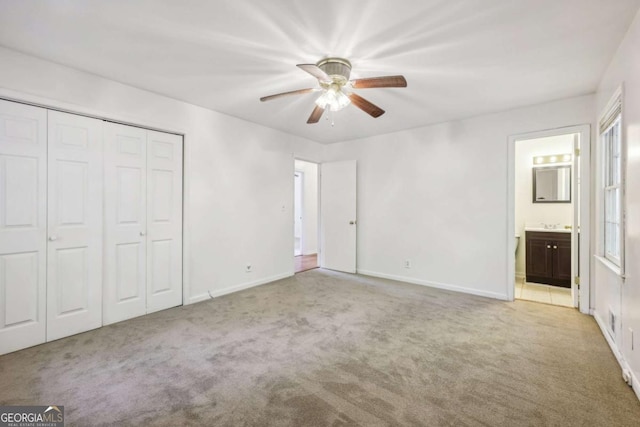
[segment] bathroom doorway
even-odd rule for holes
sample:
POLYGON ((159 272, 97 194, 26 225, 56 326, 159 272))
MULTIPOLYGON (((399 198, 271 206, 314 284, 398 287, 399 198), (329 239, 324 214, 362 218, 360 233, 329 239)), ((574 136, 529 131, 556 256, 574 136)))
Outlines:
POLYGON ((297 273, 318 267, 318 164, 295 159, 294 165, 294 272, 297 273))
POLYGON ((509 257, 514 261, 508 263, 509 298, 526 300, 576 308, 585 313, 589 312, 589 225, 589 126, 570 127, 510 137, 509 154, 509 257))

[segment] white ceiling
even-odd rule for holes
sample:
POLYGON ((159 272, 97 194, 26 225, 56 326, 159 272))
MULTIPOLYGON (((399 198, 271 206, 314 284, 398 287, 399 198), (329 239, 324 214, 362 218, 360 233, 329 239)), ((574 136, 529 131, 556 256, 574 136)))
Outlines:
POLYGON ((324 143, 329 143, 396 131, 574 96, 592 93, 640 5, 640 0, 326 0, 315 2, 300 0, 119 0, 99 1, 77 0, 24 1, 0 0, 0 45, 227 114, 324 143), (362 89, 358 93, 388 111, 376 120, 352 106, 335 114, 335 127, 325 120, 315 125, 305 124, 317 93, 259 103, 261 96, 318 85, 315 79, 294 66, 299 63, 313 63, 326 56, 347 57, 353 64, 352 77, 404 74, 409 87, 401 89, 362 89))

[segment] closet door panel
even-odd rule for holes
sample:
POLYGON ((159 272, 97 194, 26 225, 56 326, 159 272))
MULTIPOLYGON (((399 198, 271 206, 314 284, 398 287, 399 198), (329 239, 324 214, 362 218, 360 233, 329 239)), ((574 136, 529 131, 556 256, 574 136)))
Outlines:
POLYGON ((105 255, 104 324, 109 324, 145 314, 146 310, 146 184, 147 130, 108 122, 105 134, 105 255))
POLYGON ((44 342, 46 337, 46 189, 47 146, 46 133, 47 113, 45 109, 0 100, 0 355, 44 342))
POLYGON ((148 313, 176 306, 182 304, 182 141, 182 136, 157 132, 148 131, 147 173, 148 181, 147 195, 148 218, 147 255, 147 309, 148 313))
POLYGON ((48 111, 48 235, 47 286, 47 337, 48 341, 96 328, 102 326, 102 198, 103 194, 102 173, 102 137, 103 121, 55 111, 48 111))

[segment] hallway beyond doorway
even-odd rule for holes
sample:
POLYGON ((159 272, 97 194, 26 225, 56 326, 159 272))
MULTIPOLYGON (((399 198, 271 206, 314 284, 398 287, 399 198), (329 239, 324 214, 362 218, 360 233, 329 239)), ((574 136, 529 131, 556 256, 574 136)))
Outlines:
POLYGON ((297 273, 305 271, 316 268, 318 268, 317 254, 313 254, 311 255, 303 255, 294 257, 294 272, 297 273))

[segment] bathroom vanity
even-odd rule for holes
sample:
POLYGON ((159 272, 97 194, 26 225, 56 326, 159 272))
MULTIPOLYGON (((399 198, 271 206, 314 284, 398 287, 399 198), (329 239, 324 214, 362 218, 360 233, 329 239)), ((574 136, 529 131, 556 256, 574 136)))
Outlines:
POLYGON ((549 230, 533 231, 529 230, 525 231, 526 249, 526 281, 530 282, 546 284, 570 288, 571 286, 571 234, 570 230, 553 229, 555 230, 549 230))

